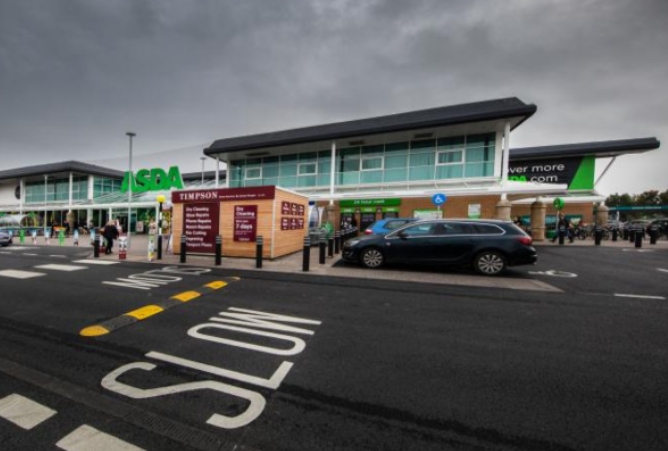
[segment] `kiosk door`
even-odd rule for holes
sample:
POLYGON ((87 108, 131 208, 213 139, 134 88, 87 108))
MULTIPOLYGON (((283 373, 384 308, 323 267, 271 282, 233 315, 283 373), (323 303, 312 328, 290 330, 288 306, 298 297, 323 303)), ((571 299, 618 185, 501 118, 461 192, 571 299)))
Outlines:
POLYGON ((360 228, 359 230, 363 232, 369 226, 374 222, 376 221, 376 216, 375 212, 373 213, 361 213, 360 224, 360 228))

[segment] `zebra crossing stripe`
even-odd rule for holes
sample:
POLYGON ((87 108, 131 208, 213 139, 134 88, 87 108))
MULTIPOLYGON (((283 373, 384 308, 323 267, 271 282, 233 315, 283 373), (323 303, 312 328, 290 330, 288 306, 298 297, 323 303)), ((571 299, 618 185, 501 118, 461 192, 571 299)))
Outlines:
MULTIPOLYGON (((228 285, 228 282, 222 281, 214 281, 201 287, 197 291, 193 290, 183 292, 157 303, 148 305, 95 325, 89 326, 80 331, 80 336, 91 337, 96 337, 104 335, 123 327, 146 319, 172 307, 188 302, 194 299, 222 288, 228 285)), ((233 282, 240 279, 237 276, 228 279, 233 282)))
POLYGON ((37 272, 18 270, 0 270, 0 276, 18 279, 27 279, 47 275, 44 273, 37 272))
POLYGON ((12 394, 0 400, 0 416, 26 430, 29 430, 40 424, 57 413, 56 411, 49 408, 22 396, 17 394, 12 394))
POLYGON ((41 265, 35 266, 35 268, 49 270, 64 271, 68 272, 86 269, 88 268, 84 266, 69 265, 63 264, 47 264, 45 265, 41 265))
POLYGON ((107 450, 124 451, 143 451, 143 449, 119 439, 113 436, 100 431, 88 425, 82 425, 56 443, 57 447, 67 451, 107 450))

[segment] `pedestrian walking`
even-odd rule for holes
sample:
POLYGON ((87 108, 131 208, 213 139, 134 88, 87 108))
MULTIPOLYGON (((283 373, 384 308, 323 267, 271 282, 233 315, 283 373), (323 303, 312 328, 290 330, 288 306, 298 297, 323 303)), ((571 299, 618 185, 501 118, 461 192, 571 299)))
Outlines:
POLYGON ((118 238, 119 234, 118 229, 114 221, 109 221, 105 227, 103 233, 104 239, 105 237, 106 243, 105 254, 112 254, 113 244, 114 240, 118 238))

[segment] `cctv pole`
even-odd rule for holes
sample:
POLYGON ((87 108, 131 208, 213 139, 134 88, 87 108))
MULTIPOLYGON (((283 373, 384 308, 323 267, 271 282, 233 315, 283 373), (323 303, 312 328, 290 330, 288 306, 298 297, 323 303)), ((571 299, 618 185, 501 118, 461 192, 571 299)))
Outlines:
POLYGON ((128 208, 127 231, 127 249, 130 250, 130 235, 131 213, 132 187, 133 183, 132 164, 132 150, 133 138, 137 135, 133 132, 126 132, 126 134, 129 138, 129 166, 128 189, 128 208))

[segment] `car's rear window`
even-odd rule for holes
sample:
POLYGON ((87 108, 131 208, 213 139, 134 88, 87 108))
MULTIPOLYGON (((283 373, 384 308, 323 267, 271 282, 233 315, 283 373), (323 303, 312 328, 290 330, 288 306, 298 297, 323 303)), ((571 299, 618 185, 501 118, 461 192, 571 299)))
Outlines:
POLYGON ((391 220, 393 221, 388 221, 384 227, 391 230, 404 225, 410 221, 404 220, 391 220))
MULTIPOLYGON (((475 224, 474 226, 478 234, 489 235, 499 235, 503 233, 503 230, 501 229, 497 226, 489 224, 475 224)), ((520 229, 518 228, 518 230, 522 230, 520 229)))

